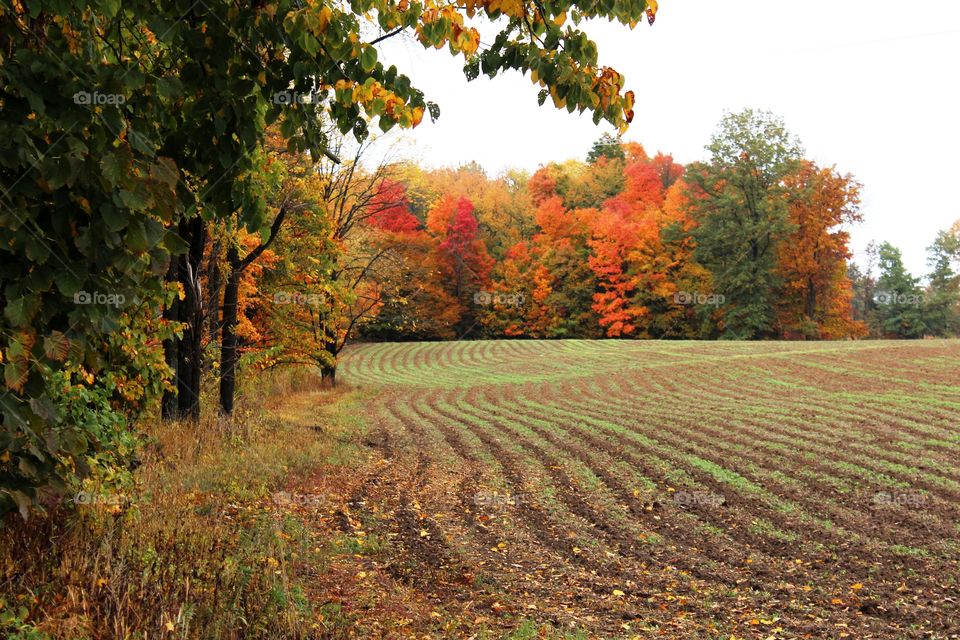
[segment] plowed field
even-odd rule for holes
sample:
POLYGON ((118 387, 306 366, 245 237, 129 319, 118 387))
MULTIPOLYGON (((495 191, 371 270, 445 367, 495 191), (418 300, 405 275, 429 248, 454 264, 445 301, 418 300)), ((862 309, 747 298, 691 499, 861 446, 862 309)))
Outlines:
POLYGON ((447 623, 445 634, 468 637, 476 624, 505 634, 543 625, 596 637, 741 638, 956 638, 960 632, 960 342, 736 343, 597 341, 489 341, 474 342, 361 345, 348 350, 339 374, 345 384, 370 390, 365 417, 378 462, 360 474, 350 507, 367 528, 391 542, 389 569, 397 580, 416 588, 447 623))

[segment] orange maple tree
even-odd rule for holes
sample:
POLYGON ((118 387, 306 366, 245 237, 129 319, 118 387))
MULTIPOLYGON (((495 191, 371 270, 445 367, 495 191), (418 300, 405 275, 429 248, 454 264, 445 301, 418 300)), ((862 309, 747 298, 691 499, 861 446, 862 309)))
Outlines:
POLYGON ((848 247, 849 233, 842 226, 861 220, 860 206, 860 184, 849 175, 841 175, 832 168, 821 168, 809 161, 804 161, 797 171, 787 177, 785 183, 789 197, 789 218, 794 230, 779 246, 778 269, 784 283, 779 297, 778 319, 785 335, 792 337, 838 338, 866 334, 866 327, 852 318, 852 290, 846 272, 851 253, 848 247))

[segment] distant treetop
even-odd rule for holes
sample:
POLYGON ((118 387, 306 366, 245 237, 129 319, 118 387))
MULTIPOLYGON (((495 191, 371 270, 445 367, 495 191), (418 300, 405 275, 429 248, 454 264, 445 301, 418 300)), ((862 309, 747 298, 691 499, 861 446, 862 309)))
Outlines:
POLYGON ((613 135, 609 133, 604 133, 599 139, 595 141, 587 155, 587 162, 594 165, 601 157, 605 157, 609 159, 625 159, 625 154, 619 137, 613 135))

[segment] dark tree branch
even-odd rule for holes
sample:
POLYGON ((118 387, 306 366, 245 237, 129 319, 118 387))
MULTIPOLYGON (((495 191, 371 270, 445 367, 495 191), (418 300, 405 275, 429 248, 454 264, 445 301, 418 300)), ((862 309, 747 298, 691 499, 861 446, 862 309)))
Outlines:
POLYGON ((260 244, 239 262, 237 266, 238 271, 242 271, 260 256, 272 243, 279 233, 279 231, 288 210, 286 202, 281 207, 271 226, 270 233, 266 241, 260 244))
POLYGON ((405 29, 402 27, 400 27, 395 30, 387 33, 373 40, 369 43, 371 46, 401 33, 405 29))

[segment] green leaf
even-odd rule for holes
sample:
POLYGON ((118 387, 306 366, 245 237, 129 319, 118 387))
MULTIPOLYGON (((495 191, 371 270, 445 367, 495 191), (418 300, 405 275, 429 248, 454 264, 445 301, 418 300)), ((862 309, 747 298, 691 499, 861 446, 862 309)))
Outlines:
POLYGON ((130 220, 130 216, 127 210, 107 203, 100 207, 100 211, 101 217, 106 224, 108 229, 115 232, 121 230, 126 227, 130 220))
POLYGON ((151 158, 154 157, 155 153, 154 143, 152 139, 143 133, 132 129, 128 131, 128 139, 132 147, 136 150, 151 158))
POLYGON ((10 301, 4 309, 4 316, 8 318, 14 327, 29 325, 35 315, 40 302, 38 296, 34 295, 20 297, 10 301))
POLYGON ((141 210, 146 207, 148 200, 144 196, 139 193, 126 190, 120 190, 119 196, 124 205, 131 210, 141 210))
POLYGON ((105 17, 108 19, 112 19, 119 12, 121 5, 121 0, 103 0, 102 4, 105 17))
POLYGON ((171 99, 179 97, 183 92, 183 85, 179 78, 172 77, 164 77, 157 80, 157 90, 159 95, 164 98, 171 99))
POLYGON ((176 255, 184 253, 188 250, 189 244, 176 233, 168 230, 162 241, 163 246, 172 254, 176 255))
POLYGON ((27 240, 26 253, 28 259, 38 264, 44 264, 51 253, 46 242, 35 236, 32 236, 27 240))
POLYGON ((465 64, 463 70, 468 81, 476 80, 480 73, 480 62, 478 56, 465 64))
POLYGON ((29 370, 25 361, 20 360, 8 362, 4 367, 4 380, 8 389, 20 391, 26 383, 29 376, 29 370))
POLYGON ((165 228, 160 222, 152 218, 150 218, 144 221, 145 237, 149 248, 152 248, 162 241, 163 236, 166 232, 165 228))
POLYGON ((375 48, 371 46, 365 46, 362 51, 360 57, 360 63, 361 67, 364 71, 369 73, 376 67, 377 57, 377 53, 375 48))
POLYGON ((58 289, 64 296, 71 297, 80 291, 82 284, 82 279, 73 269, 63 269, 57 272, 55 281, 58 289))
POLYGON ((122 73, 122 80, 125 86, 133 91, 137 91, 143 88, 145 80, 144 74, 136 68, 132 68, 122 73))
POLYGON ((111 187, 114 187, 122 183, 127 174, 132 159, 128 147, 122 146, 114 153, 109 153, 104 156, 100 163, 101 169, 101 173, 111 187))
POLYGON ((155 180, 159 181, 173 188, 179 179, 179 171, 176 164, 171 158, 165 157, 158 157, 155 163, 151 166, 150 173, 150 177, 155 180))
POLYGON ((125 240, 129 248, 136 253, 139 253, 148 250, 149 244, 143 222, 140 220, 134 220, 129 226, 125 238, 125 240))

